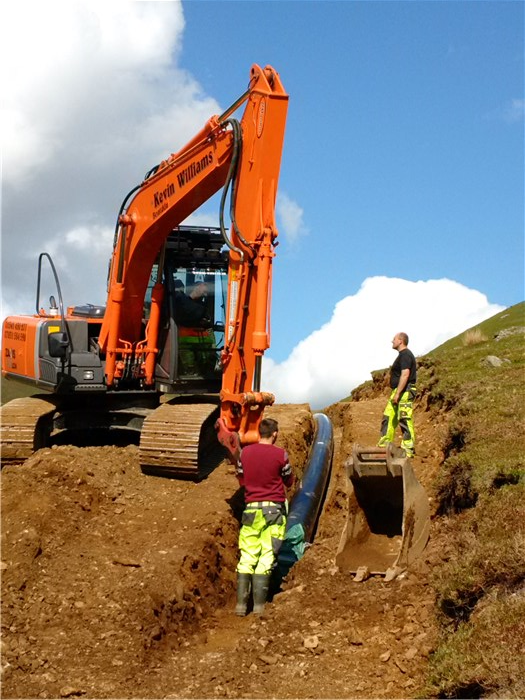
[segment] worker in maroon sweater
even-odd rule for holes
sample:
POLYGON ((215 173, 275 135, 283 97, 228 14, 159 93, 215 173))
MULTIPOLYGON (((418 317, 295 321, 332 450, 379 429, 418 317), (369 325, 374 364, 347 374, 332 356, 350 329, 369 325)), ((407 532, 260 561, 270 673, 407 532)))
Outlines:
POLYGON ((239 536, 240 557, 237 568, 237 597, 236 614, 242 616, 246 615, 250 592, 253 591, 253 613, 262 613, 267 599, 271 573, 275 565, 277 554, 284 538, 286 522, 286 489, 293 485, 294 477, 288 459, 288 452, 274 444, 278 434, 278 424, 274 419, 266 418, 261 421, 259 428, 260 442, 246 446, 242 449, 236 472, 239 481, 245 490, 245 509, 242 516, 242 524, 239 536))

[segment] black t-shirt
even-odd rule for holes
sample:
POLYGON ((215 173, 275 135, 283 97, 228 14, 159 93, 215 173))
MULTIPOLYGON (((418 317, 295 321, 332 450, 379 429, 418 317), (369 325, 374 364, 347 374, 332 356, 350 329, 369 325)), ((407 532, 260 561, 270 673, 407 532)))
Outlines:
POLYGON ((417 376, 416 371, 416 359, 412 352, 407 348, 400 351, 391 368, 390 375, 390 387, 393 389, 397 388, 402 371, 409 368, 410 372, 407 387, 410 384, 415 384, 417 376))
POLYGON ((200 301, 192 299, 191 297, 181 292, 175 293, 175 320, 178 325, 189 327, 207 328, 211 326, 210 320, 208 315, 206 306, 200 301))

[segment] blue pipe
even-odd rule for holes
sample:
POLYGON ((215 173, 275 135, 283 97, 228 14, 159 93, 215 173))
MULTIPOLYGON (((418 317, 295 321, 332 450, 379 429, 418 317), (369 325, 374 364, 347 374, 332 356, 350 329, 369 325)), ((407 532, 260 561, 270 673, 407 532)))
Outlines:
POLYGON ((300 486, 290 503, 284 540, 277 558, 277 566, 280 578, 284 577, 290 569, 303 555, 308 544, 312 542, 322 507, 331 470, 333 451, 333 425, 326 414, 318 413, 313 416, 315 423, 315 430, 313 444, 300 486))

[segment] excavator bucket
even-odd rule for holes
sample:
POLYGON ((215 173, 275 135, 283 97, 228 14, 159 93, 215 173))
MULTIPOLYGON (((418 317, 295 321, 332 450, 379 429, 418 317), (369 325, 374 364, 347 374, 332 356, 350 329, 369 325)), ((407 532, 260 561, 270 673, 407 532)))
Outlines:
POLYGON ((354 444, 352 455, 345 464, 353 490, 349 497, 349 514, 336 557, 336 564, 343 571, 355 573, 355 580, 363 580, 370 575, 384 575, 387 581, 393 579, 405 570, 423 551, 428 540, 430 525, 430 513, 427 495, 415 475, 409 459, 403 450, 391 443, 386 447, 366 447, 354 444))

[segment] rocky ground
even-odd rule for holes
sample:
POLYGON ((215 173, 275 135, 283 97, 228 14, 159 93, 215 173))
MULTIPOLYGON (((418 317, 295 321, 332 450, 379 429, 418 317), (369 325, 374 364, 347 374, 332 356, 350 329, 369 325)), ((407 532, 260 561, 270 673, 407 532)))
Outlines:
MULTIPOLYGON (((390 583, 376 576, 359 583, 335 566, 335 557, 347 513, 348 487, 344 466, 353 442, 375 444, 385 396, 334 405, 327 410, 334 424, 335 449, 329 489, 315 540, 261 616, 234 616, 236 544, 242 500, 232 468, 225 462, 200 484, 143 475, 139 468, 137 447, 79 448, 64 446, 41 450, 23 464, 4 468, 2 476, 2 694, 4 698, 389 698, 416 697, 436 635, 429 574, 443 552, 434 522, 426 552, 408 572, 390 583)), ((300 472, 305 462, 311 436, 309 414, 304 405, 275 407, 291 459, 300 472)), ((428 489, 441 461, 435 424, 422 408, 417 413, 418 455, 412 463, 421 483, 428 489)))

